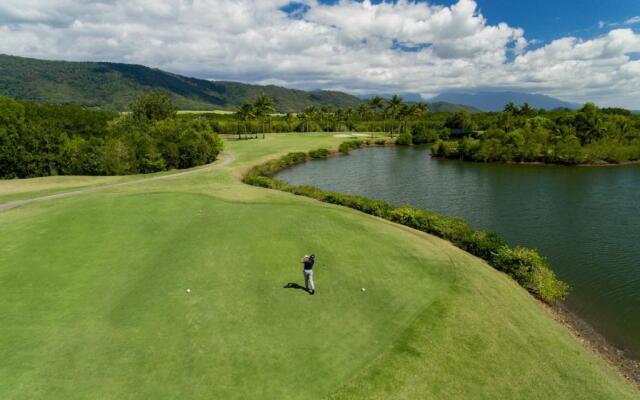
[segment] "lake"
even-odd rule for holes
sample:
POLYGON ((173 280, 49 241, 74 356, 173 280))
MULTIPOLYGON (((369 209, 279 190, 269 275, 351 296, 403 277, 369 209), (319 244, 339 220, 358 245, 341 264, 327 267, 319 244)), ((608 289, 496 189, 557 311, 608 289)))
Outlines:
POLYGON ((566 305, 633 358, 640 358, 640 165, 605 167, 572 167, 536 165, 481 164, 431 158, 427 147, 373 147, 355 151, 348 155, 310 162, 282 172, 276 177, 294 184, 309 184, 328 190, 385 200, 395 205, 409 204, 449 216, 462 218, 475 228, 495 231, 511 244, 537 248, 547 257, 558 276, 573 287, 566 305))

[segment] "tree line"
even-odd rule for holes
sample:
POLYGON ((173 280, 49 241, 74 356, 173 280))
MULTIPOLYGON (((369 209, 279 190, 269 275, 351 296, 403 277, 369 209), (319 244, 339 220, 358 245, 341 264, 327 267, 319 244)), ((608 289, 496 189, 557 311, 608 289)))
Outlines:
POLYGON ((254 102, 243 104, 233 116, 216 116, 212 122, 220 133, 237 134, 239 138, 257 137, 257 132, 337 132, 345 131, 360 132, 383 132, 392 137, 398 136, 396 143, 401 145, 422 144, 433 144, 432 151, 435 156, 482 162, 536 162, 570 164, 595 163, 617 163, 640 160, 640 116, 619 108, 599 108, 592 103, 588 103, 578 110, 559 109, 550 111, 542 109, 535 109, 525 102, 521 107, 511 103, 507 104, 502 112, 471 113, 463 111, 431 113, 425 103, 406 103, 397 95, 387 100, 380 97, 374 97, 354 108, 335 109, 329 106, 310 107, 299 113, 273 114, 273 103, 263 95, 254 102))
POLYGON ((39 104, 0 97, 0 178, 23 178, 54 175, 115 175, 154 172, 177 168, 187 168, 214 161, 222 148, 222 141, 206 119, 198 117, 185 119, 176 115, 176 109, 170 97, 163 93, 151 92, 135 99, 131 106, 131 112, 122 114, 105 111, 84 109, 78 106, 39 104))
POLYGON ((230 135, 237 135, 238 139, 247 138, 255 138, 271 132, 346 132, 350 131, 361 132, 386 132, 392 137, 405 132, 413 132, 415 123, 423 119, 428 114, 428 106, 424 103, 405 103, 401 96, 395 95, 387 100, 377 96, 365 102, 360 103, 357 107, 335 108, 328 105, 307 107, 303 111, 296 113, 276 114, 274 101, 263 93, 254 100, 245 102, 231 115, 210 114, 206 115, 219 133, 230 135))
POLYGON ((450 138, 441 138, 430 148, 435 156, 481 162, 536 162, 565 164, 569 165, 591 163, 619 163, 640 160, 640 117, 626 110, 617 108, 599 108, 592 103, 587 103, 580 110, 574 111, 569 110, 547 111, 533 109, 526 104, 521 107, 509 103, 501 113, 490 113, 479 115, 474 118, 466 116, 458 121, 457 127, 467 129, 469 134, 454 140, 450 138))

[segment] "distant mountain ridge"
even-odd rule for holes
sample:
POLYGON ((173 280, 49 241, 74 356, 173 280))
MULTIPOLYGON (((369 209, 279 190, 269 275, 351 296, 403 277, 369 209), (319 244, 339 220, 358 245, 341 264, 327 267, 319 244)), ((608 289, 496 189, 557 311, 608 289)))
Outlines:
POLYGON ((523 105, 526 101, 531 107, 551 110, 561 108, 578 109, 582 104, 563 101, 546 95, 511 91, 489 91, 467 92, 459 92, 443 92, 428 101, 440 101, 454 103, 474 107, 483 111, 502 111, 505 105, 512 102, 518 105, 523 105))
MULTIPOLYGON (((468 111, 473 113, 480 112, 482 110, 472 106, 443 101, 426 101, 419 93, 399 93, 405 102, 411 103, 422 102, 427 104, 429 111, 434 112, 445 112, 468 111)), ((367 94, 357 96, 363 100, 368 100, 376 96, 379 96, 388 99, 392 97, 392 94, 367 94)))
POLYGON ((0 54, 0 94, 22 100, 52 103, 73 103, 88 107, 94 107, 117 111, 126 110, 134 98, 142 92, 150 90, 162 90, 171 94, 178 108, 194 110, 217 109, 232 109, 264 92, 273 99, 277 110, 281 112, 300 111, 309 106, 355 107, 362 101, 356 97, 342 92, 321 90, 305 91, 270 85, 265 86, 223 81, 212 81, 187 77, 140 65, 103 62, 78 62, 41 60, 0 54))

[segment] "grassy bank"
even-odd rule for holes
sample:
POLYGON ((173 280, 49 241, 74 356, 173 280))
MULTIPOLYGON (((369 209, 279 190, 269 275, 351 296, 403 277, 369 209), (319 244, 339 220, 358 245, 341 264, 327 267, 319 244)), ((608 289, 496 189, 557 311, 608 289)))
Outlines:
POLYGON ((237 159, 229 166, 196 174, 107 189, 100 192, 24 206, 0 213, 2 251, 0 255, 0 313, 3 317, 0 341, 0 399, 138 398, 317 399, 323 398, 540 399, 638 399, 638 392, 583 346, 510 278, 441 239, 352 210, 285 193, 243 185, 239 179, 251 166, 290 152, 338 146, 342 139, 326 135, 274 136, 264 140, 226 142, 226 150, 237 159), (282 286, 290 282, 303 283, 297 258, 313 250, 318 256, 316 296, 282 286))

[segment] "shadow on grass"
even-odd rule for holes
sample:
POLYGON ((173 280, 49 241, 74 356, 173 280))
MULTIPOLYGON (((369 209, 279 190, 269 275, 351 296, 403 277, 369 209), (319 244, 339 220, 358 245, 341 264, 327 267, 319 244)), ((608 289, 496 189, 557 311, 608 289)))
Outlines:
POLYGON ((297 289, 302 290, 310 294, 312 294, 311 292, 304 287, 296 283, 288 283, 282 288, 291 289, 297 289))

